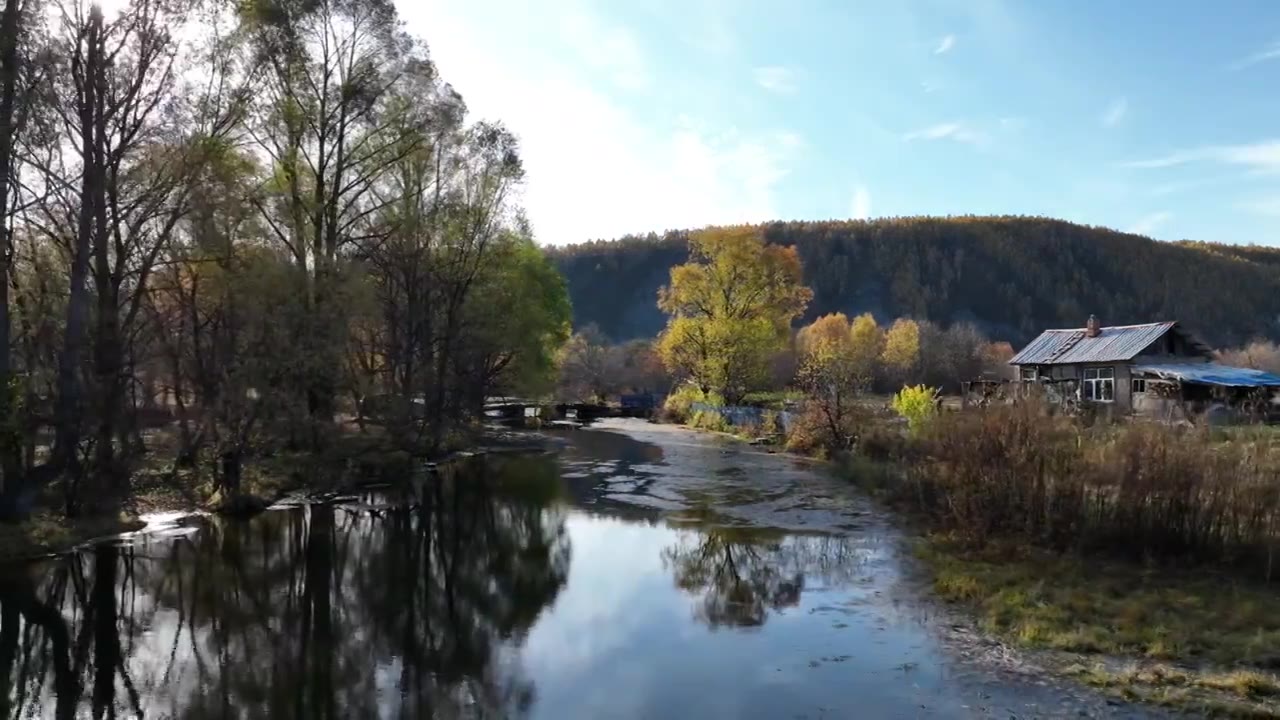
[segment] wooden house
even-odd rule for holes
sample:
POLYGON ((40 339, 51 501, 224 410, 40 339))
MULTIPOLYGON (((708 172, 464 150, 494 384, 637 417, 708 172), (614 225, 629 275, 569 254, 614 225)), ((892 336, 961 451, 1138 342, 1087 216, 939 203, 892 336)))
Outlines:
POLYGON ((1188 402, 1199 411, 1211 404, 1232 405, 1272 398, 1274 388, 1280 388, 1280 376, 1251 369, 1225 366, 1213 362, 1212 350, 1176 322, 1103 327, 1095 316, 1091 316, 1084 328, 1046 330, 1009 361, 1019 369, 1020 381, 1052 387, 1054 396, 1084 403, 1106 405, 1122 412, 1168 413, 1173 405, 1189 416, 1188 402))

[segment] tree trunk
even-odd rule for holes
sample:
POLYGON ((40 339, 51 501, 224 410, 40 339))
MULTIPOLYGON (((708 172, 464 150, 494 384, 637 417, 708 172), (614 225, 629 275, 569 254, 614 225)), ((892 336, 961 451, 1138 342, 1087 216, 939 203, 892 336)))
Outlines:
MULTIPOLYGON (((108 109, 98 97, 94 115, 96 137, 93 162, 85 167, 92 178, 93 207, 96 227, 93 244, 93 272, 97 301, 94 363, 97 421, 94 466, 94 473, 113 489, 118 483, 115 446, 116 431, 123 398, 121 383, 123 359, 119 311, 119 283, 112 269, 111 250, 114 240, 107 208, 108 182, 116 183, 114 168, 109 177, 107 150, 103 145, 107 140, 107 117, 108 109)), ((97 87, 106 87, 105 67, 99 62, 94 64, 94 74, 90 76, 97 87)))
MULTIPOLYGON (((12 219, 8 213, 10 183, 13 166, 13 148, 16 132, 14 125, 17 89, 18 61, 18 42, 20 27, 20 6, 23 0, 7 0, 0 18, 0 385, 6 384, 10 381, 12 369, 10 353, 9 272, 12 254, 12 219)), ((0 440, 0 509, 17 495, 21 487, 21 443, 6 437, 0 440)), ((14 417, 0 418, 5 425, 5 431, 17 427, 14 417)), ((17 409, 8 406, 9 415, 17 409)), ((8 389, 0 386, 1 393, 8 389)))
MULTIPOLYGON (((86 170, 82 177, 81 203, 70 274, 64 345, 60 356, 57 377, 57 398, 55 410, 55 439, 50 466, 56 472, 60 472, 76 460, 76 447, 80 440, 83 405, 80 365, 88 316, 88 294, 87 279, 94 219, 94 174, 86 170)), ((80 95, 78 109, 80 128, 81 152, 87 165, 93 162, 95 144, 95 120, 98 104, 96 78, 100 61, 102 21, 100 10, 94 8, 91 12, 84 46, 84 55, 73 60, 73 72, 77 72, 80 95)))

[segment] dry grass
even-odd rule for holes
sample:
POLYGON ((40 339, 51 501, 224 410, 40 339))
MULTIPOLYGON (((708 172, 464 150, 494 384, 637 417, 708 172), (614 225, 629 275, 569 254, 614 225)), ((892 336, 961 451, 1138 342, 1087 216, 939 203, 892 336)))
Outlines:
POLYGON ((1074 666, 1071 673, 1090 683, 1135 699, 1231 717, 1280 717, 1280 680, 1272 672, 1280 667, 1280 595, 1267 585, 1207 571, 1160 569, 1127 563, 1084 559, 997 541, 979 550, 956 538, 934 535, 919 545, 919 554, 933 573, 935 590, 941 598, 968 607, 983 630, 1021 647, 1057 650, 1075 654, 1130 658, 1124 670, 1106 670, 1103 664, 1074 666))
POLYGON ((1273 675, 1241 670, 1219 673, 1199 673, 1166 665, 1132 665, 1116 670, 1097 664, 1089 666, 1079 664, 1066 668, 1069 674, 1086 683, 1113 693, 1126 699, 1151 703, 1195 713, 1204 717, 1243 718, 1280 718, 1280 706, 1273 701, 1280 692, 1280 681, 1273 675))
POLYGON ((1163 660, 1191 661, 1226 667, 1241 666, 1256 669, 1280 668, 1280 596, 1269 586, 1210 571, 1176 570, 1089 559, 995 542, 980 550, 949 537, 933 536, 921 545, 919 553, 933 573, 935 590, 941 598, 971 606, 984 629, 1027 646, 1163 660))
POLYGON ((868 455, 849 474, 920 519, 932 533, 919 547, 940 597, 971 609, 981 629, 1017 645, 1106 658, 1110 668, 1119 657, 1132 664, 1123 671, 1105 670, 1102 664, 1075 673, 1085 680, 1132 698, 1176 706, 1202 714, 1235 717, 1280 717, 1280 603, 1275 552, 1280 549, 1280 434, 1271 429, 1211 431, 1140 424, 1087 426, 1030 404, 940 415, 926 436, 902 452, 896 479, 867 471, 868 455))
POLYGON ((1142 424, 1085 428, 1066 418, 1049 416, 1031 404, 941 416, 921 446, 924 457, 898 486, 895 499, 909 504, 934 526, 980 546, 993 540, 1012 539, 1053 550, 1120 556, 1131 560, 1228 566, 1254 578, 1267 579, 1280 574, 1275 555, 1280 546, 1280 453, 1269 440, 1221 440, 1208 432, 1142 424))

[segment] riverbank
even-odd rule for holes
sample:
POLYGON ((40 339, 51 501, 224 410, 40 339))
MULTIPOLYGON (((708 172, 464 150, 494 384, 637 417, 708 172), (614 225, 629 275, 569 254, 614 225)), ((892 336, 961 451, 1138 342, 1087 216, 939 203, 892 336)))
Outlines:
POLYGON ((1274 433, 1189 431, 1138 424, 1089 427, 1024 408, 945 414, 928 434, 915 436, 879 418, 866 418, 857 449, 837 459, 838 472, 897 511, 919 537, 913 544, 928 586, 980 637, 1035 654, 1047 669, 1123 698, 1211 716, 1280 718, 1280 593, 1265 579, 1271 573, 1265 519, 1274 503, 1273 479, 1280 464, 1274 433))
POLYGON ((927 534, 916 542, 916 551, 938 597, 960 609, 978 632, 1038 655, 1046 667, 1127 700, 1147 702, 1208 717, 1280 718, 1280 638, 1280 595, 1264 584, 1247 582, 1220 571, 1164 568, 1045 551, 1010 543, 993 543, 979 549, 946 535, 927 534))
POLYGON ((900 453, 875 461, 860 453, 842 461, 842 474, 900 514, 916 536, 915 552, 936 596, 954 606, 975 633, 1037 655, 1045 667, 1119 697, 1211 717, 1280 717, 1280 595, 1268 579, 1267 528, 1256 521, 1269 516, 1277 448, 1269 440, 1248 443, 1211 434, 1141 425, 1081 428, 1064 419, 1041 417, 1029 410, 999 410, 943 419, 925 438, 908 439, 900 453))
POLYGON ((59 483, 50 484, 36 498, 34 511, 23 521, 11 524, 0 523, 0 564, 20 562, 64 553, 98 540, 145 528, 149 515, 207 513, 234 516, 252 515, 294 495, 306 499, 351 493, 368 486, 395 484, 422 470, 437 472, 451 464, 487 454, 536 451, 545 448, 548 438, 533 432, 513 432, 494 427, 476 434, 468 449, 455 449, 432 459, 389 446, 380 435, 345 432, 321 453, 284 452, 265 457, 248 457, 242 466, 241 491, 235 498, 224 497, 207 468, 175 467, 163 437, 156 439, 143 465, 131 477, 127 491, 103 506, 110 510, 69 519, 61 510, 62 497, 59 483))

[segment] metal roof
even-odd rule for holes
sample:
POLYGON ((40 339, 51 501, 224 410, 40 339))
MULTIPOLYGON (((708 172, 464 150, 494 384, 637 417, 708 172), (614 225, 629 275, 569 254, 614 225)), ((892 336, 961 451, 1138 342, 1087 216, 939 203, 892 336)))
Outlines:
POLYGON ((1233 367, 1210 363, 1172 363, 1170 364, 1141 364, 1132 366, 1133 372, 1153 375, 1160 378, 1192 383, 1238 387, 1280 387, 1280 376, 1255 369, 1233 367))
POLYGON ((1132 359, 1176 326, 1175 321, 1137 325, 1107 327, 1101 328, 1098 337, 1088 338, 1085 328, 1046 330, 1010 360, 1010 364, 1067 364, 1126 361, 1132 359))

